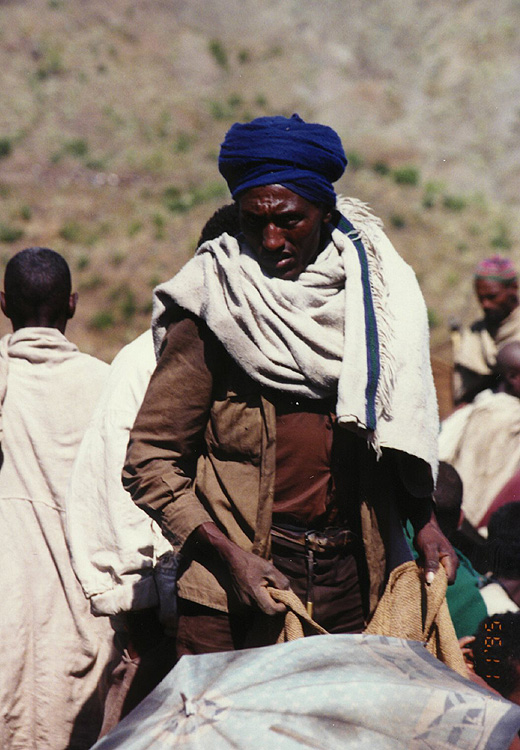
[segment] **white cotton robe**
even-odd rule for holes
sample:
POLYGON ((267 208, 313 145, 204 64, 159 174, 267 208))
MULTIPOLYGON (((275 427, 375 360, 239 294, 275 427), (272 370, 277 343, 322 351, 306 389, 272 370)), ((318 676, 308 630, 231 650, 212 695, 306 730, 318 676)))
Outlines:
POLYGON ((73 572, 64 534, 64 497, 76 453, 109 368, 101 361, 82 353, 57 330, 49 328, 24 328, 2 339, 0 347, 1 446, 4 458, 0 470, 0 741, 1 750, 82 750, 91 746, 97 735, 102 708, 103 678, 112 649, 112 633, 108 618, 94 618, 73 572))

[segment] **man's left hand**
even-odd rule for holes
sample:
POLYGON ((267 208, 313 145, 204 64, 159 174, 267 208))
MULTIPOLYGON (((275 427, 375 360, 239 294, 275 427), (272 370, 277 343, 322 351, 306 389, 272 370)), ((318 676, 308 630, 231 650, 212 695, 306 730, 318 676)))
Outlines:
POLYGON ((430 518, 416 533, 414 541, 415 546, 420 556, 420 561, 425 573, 425 579, 428 584, 432 582, 440 564, 445 568, 449 585, 454 583, 459 562, 454 549, 442 532, 433 513, 430 518))

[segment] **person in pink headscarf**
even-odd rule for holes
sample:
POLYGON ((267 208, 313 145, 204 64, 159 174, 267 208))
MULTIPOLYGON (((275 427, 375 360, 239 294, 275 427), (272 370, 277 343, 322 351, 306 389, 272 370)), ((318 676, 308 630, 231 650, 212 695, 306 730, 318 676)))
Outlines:
POLYGON ((495 255, 480 262, 474 272, 475 292, 484 314, 482 318, 476 321, 468 328, 463 328, 459 333, 454 350, 454 374, 453 381, 454 401, 457 405, 471 402, 479 392, 494 385, 496 378, 495 368, 497 351, 506 344, 515 341, 520 341, 520 314, 517 273, 510 259, 495 255))

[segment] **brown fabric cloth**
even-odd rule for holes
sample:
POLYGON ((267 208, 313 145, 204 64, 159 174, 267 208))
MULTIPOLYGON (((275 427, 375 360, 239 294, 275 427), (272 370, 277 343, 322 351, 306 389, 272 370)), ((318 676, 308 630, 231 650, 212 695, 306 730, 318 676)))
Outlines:
POLYGON ((384 593, 369 624, 365 630, 367 634, 382 635, 424 642, 429 652, 452 669, 467 678, 468 674, 449 613, 445 596, 447 584, 447 576, 441 565, 431 585, 427 586, 424 582, 422 573, 415 562, 407 562, 392 571, 384 593))

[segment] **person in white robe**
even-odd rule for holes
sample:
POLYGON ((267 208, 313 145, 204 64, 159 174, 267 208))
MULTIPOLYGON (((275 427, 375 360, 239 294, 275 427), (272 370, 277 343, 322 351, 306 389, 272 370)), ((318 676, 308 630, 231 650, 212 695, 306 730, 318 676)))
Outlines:
POLYGON ((104 675, 112 655, 113 634, 108 618, 94 618, 72 569, 64 532, 64 499, 74 458, 109 369, 107 364, 78 350, 64 335, 67 322, 74 313, 78 295, 71 294, 70 270, 62 256, 47 248, 29 248, 18 253, 7 264, 0 307, 11 322, 14 331, 0 340, 0 405, 2 461, 0 471, 0 597, 3 605, 0 621, 0 709, 0 747, 4 750, 86 750, 96 741, 100 726, 104 696, 104 675))
POLYGON ((499 392, 494 392, 488 389, 478 394, 473 402, 458 409, 442 423, 439 438, 439 459, 447 462, 456 468, 462 479, 464 487, 462 510, 467 521, 475 528, 479 528, 496 495, 505 484, 520 468, 520 342, 511 342, 500 349, 497 358, 497 368, 502 380, 499 392))

